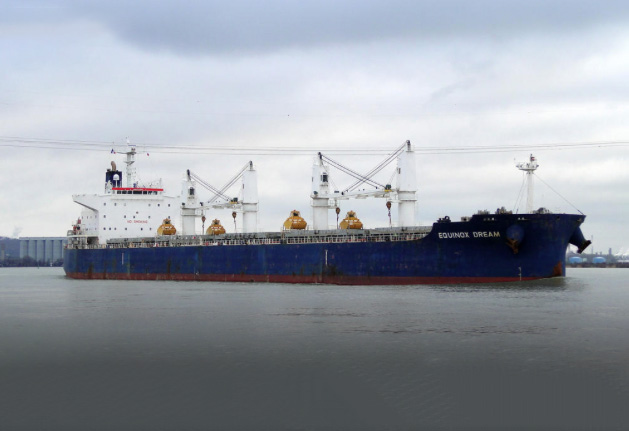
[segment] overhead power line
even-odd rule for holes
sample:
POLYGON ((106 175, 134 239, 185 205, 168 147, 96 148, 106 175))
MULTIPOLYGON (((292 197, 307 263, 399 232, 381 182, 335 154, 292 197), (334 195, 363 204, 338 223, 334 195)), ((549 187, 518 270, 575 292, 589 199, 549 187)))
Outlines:
MULTIPOLYGON (((170 145, 147 142, 133 143, 137 147, 155 153, 203 154, 266 155, 315 155, 319 150, 331 154, 345 154, 386 155, 391 154, 391 145, 386 145, 380 148, 366 147, 354 144, 350 147, 324 146, 277 146, 207 145, 170 145)), ((456 154, 553 150, 622 147, 629 146, 629 141, 592 141, 584 142, 546 143, 522 145, 426 146, 415 144, 414 149, 417 153, 426 154, 456 154)), ((89 151, 123 151, 127 144, 104 141, 53 139, 0 136, 0 147, 49 149, 54 150, 89 151)))

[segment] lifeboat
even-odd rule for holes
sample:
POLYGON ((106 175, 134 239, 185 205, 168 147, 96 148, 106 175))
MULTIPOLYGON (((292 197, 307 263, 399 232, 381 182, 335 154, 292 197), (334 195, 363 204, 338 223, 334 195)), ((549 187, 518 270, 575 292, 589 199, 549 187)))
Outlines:
POLYGON ((343 229, 362 229, 363 225, 361 221, 356 217, 356 213, 353 211, 348 211, 345 218, 340 222, 340 228, 343 229))
POLYGON ((226 232, 224 227, 220 224, 220 220, 215 218, 207 229, 206 232, 207 235, 216 235, 225 234, 226 232))
POLYGON ((287 230, 302 230, 306 228, 307 224, 305 220, 300 216, 300 212, 296 210, 292 210, 290 215, 283 224, 283 228, 287 230))
POLYGON ((163 224, 159 226, 157 230, 157 234, 160 235, 172 235, 176 234, 176 228, 171 223, 171 219, 167 218, 163 220, 163 224))

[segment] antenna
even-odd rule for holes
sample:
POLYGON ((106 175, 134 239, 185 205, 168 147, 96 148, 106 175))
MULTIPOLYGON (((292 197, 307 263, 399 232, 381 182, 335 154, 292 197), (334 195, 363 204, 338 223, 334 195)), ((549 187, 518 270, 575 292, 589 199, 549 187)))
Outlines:
POLYGON ((534 190, 533 177, 534 171, 540 166, 537 162, 535 157, 531 154, 528 162, 525 162, 516 164, 517 168, 525 172, 526 172, 527 194, 527 205, 526 207, 527 213, 532 213, 534 205, 534 190))

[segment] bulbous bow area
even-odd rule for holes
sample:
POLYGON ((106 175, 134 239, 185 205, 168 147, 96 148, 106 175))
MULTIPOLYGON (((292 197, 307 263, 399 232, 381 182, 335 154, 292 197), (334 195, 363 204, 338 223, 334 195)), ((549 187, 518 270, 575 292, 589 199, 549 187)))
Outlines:
POLYGON ((577 247, 577 253, 581 254, 591 243, 591 241, 585 239, 580 227, 577 227, 570 239, 569 243, 577 247))

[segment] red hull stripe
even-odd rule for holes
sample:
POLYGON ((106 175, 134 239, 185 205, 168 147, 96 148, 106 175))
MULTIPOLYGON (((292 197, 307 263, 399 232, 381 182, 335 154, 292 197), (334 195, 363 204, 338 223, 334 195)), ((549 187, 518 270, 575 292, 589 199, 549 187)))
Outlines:
POLYGON ((356 276, 346 276, 290 275, 257 275, 235 274, 155 274, 99 273, 84 273, 73 272, 65 274, 70 278, 81 279, 143 280, 203 281, 238 282, 300 283, 338 284, 343 285, 401 285, 424 284, 448 284, 508 282, 538 279, 542 277, 418 277, 378 277, 356 276))

